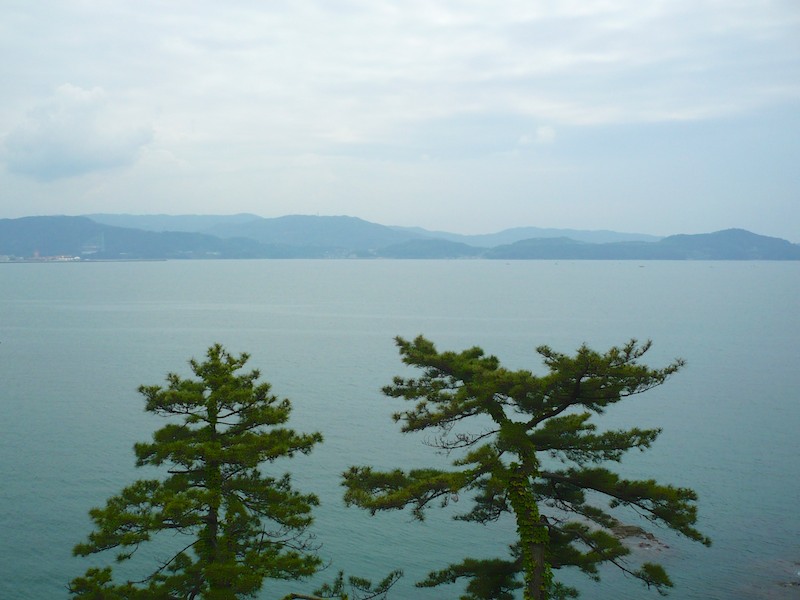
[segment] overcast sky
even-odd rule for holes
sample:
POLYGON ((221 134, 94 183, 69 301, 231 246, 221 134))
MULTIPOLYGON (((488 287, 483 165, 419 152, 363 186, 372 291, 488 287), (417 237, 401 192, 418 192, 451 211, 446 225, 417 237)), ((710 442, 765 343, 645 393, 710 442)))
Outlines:
POLYGON ((3 0, 0 11, 0 218, 47 214, 124 213, 254 213, 267 217, 295 214, 349 215, 388 225, 412 225, 463 233, 486 233, 517 226, 601 229, 658 234, 710 232, 735 226, 800 242, 800 4, 799 0, 411 0, 391 2, 383 0, 74 0, 52 1, 3 0))

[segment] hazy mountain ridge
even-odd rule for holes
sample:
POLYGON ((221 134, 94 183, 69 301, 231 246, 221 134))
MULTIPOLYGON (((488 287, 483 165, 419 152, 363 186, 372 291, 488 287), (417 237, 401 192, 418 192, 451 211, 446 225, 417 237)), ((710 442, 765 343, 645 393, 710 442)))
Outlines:
POLYGON ((46 216, 0 220, 0 254, 24 258, 62 256, 102 259, 136 259, 201 258, 222 255, 243 257, 254 256, 263 252, 258 244, 250 240, 237 240, 227 243, 214 236, 192 232, 157 232, 99 224, 86 217, 46 216))
POLYGON ((602 243, 632 241, 639 241, 654 242, 663 238, 647 234, 627 233, 605 230, 585 230, 527 227, 520 227, 508 229, 499 232, 486 234, 460 234, 438 231, 431 231, 420 228, 393 227, 396 229, 416 233, 422 236, 462 243, 477 247, 488 248, 508 244, 527 239, 550 238, 568 238, 578 241, 594 243, 602 243))
POLYGON ((231 215, 199 215, 195 214, 179 215, 156 214, 152 215, 142 215, 99 213, 82 215, 100 224, 150 231, 163 232, 171 231, 176 232, 210 233, 210 230, 217 226, 232 224, 241 224, 261 219, 258 215, 243 213, 231 215))
MULTIPOLYGON (((166 215, 94 214, 82 215, 102 224, 155 231, 177 231, 207 233, 221 237, 249 237, 255 239, 267 239, 271 242, 280 236, 287 244, 295 240, 285 238, 291 231, 295 236, 319 230, 322 226, 313 224, 334 221, 366 224, 377 232, 379 228, 382 235, 388 235, 387 228, 395 231, 404 236, 396 238, 396 244, 407 240, 424 238, 445 240, 480 247, 492 247, 533 238, 567 237, 580 241, 599 243, 626 241, 659 241, 660 237, 646 234, 634 233, 624 233, 606 230, 583 230, 528 227, 518 227, 487 234, 460 234, 442 231, 433 231, 418 227, 386 226, 368 222, 355 217, 294 215, 266 219, 250 213, 232 215, 166 215)), ((353 235, 355 227, 350 227, 349 235, 353 235)), ((386 245, 382 239, 380 245, 386 245)))
POLYGON ((469 258, 516 260, 800 260, 800 245, 738 229, 695 235, 680 234, 644 242, 639 234, 617 234, 613 232, 583 232, 588 234, 617 235, 622 241, 591 242, 564 236, 552 237, 555 233, 574 230, 544 230, 536 228, 517 228, 483 236, 467 236, 430 232, 417 228, 388 227, 353 217, 292 215, 271 220, 244 214, 227 216, 193 215, 177 216, 161 215, 145 216, 125 215, 98 217, 102 220, 125 223, 127 219, 154 227, 174 225, 183 231, 149 230, 101 223, 87 217, 54 216, 0 219, 0 257, 9 260, 49 257, 68 257, 88 260, 242 258, 396 258, 400 259, 469 258), (515 241, 488 247, 459 241, 478 237, 481 244, 490 239, 511 239, 515 241), (518 236, 543 231, 548 233, 540 237, 514 239, 518 236), (192 227, 203 227, 204 231, 185 230, 192 227))
POLYGON ((800 246, 778 238, 763 236, 741 229, 730 229, 706 234, 681 234, 667 237, 655 242, 620 242, 600 244, 581 243, 567 238, 526 240, 489 249, 485 254, 485 258, 502 259, 649 260, 800 260, 800 246))
POLYGON ((354 217, 340 216, 329 216, 325 217, 301 215, 290 215, 271 219, 258 219, 243 223, 221 223, 209 229, 208 233, 224 238, 245 237, 263 243, 275 243, 300 246, 312 246, 322 248, 338 248, 358 252, 367 252, 378 248, 420 238, 418 234, 406 233, 354 217))

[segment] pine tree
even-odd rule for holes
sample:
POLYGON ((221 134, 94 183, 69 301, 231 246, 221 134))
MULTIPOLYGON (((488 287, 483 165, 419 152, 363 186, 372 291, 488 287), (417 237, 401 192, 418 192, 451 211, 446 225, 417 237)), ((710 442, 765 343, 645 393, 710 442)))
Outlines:
POLYGON ((311 508, 319 503, 315 495, 294 491, 288 473, 275 478, 262 472, 265 464, 300 453, 307 454, 322 440, 320 433, 300 434, 283 426, 290 416, 290 401, 271 395, 269 383, 259 383, 260 372, 237 373, 250 358, 246 353, 234 357, 218 344, 209 348, 205 362, 189 361, 196 379, 185 379, 169 373, 166 386, 140 386, 148 411, 171 419, 169 423, 154 433, 152 442, 135 444, 136 466, 166 467, 166 478, 138 480, 107 501, 105 507, 89 511, 96 528, 85 543, 77 544, 73 553, 83 556, 117 549, 116 562, 129 561, 141 544, 159 539, 159 550, 172 543, 165 559, 138 580, 115 584, 111 567, 90 569, 70 583, 71 596, 83 599, 144 598, 225 600, 255 596, 266 578, 291 579, 312 575, 321 564, 307 530, 312 522, 311 508))
POLYGON ((567 356, 542 345, 537 350, 549 372, 539 377, 528 371, 504 369, 497 358, 476 347, 458 353, 437 351, 433 343, 421 336, 411 342, 396 338, 403 362, 422 371, 418 378, 397 378, 383 390, 386 395, 415 403, 412 408, 393 414, 404 432, 437 431, 430 444, 458 456, 451 469, 421 469, 378 472, 367 466, 353 467, 344 474, 345 502, 372 512, 411 508, 413 516, 421 521, 431 504, 447 505, 451 498, 469 497, 471 510, 456 519, 488 524, 509 513, 516 521, 518 539, 505 559, 479 560, 471 558, 431 574, 418 586, 427 587, 467 580, 465 600, 512 599, 521 587, 525 600, 574 597, 578 592, 553 580, 553 570, 574 566, 598 580, 598 566, 607 562, 662 592, 673 584, 662 567, 656 564, 629 565, 630 551, 621 538, 626 526, 618 517, 636 512, 648 522, 665 526, 706 545, 711 541, 694 528, 697 519, 696 494, 690 489, 660 484, 653 480, 625 480, 609 468, 629 450, 647 450, 661 432, 657 429, 612 430, 599 433, 590 418, 613 404, 662 384, 684 364, 680 359, 661 369, 651 369, 638 362, 651 346, 633 341, 600 354, 583 345, 574 356, 567 356), (464 430, 475 419, 484 428, 474 431, 464 430))
POLYGON ((374 585, 371 580, 355 576, 345 577, 344 572, 340 571, 332 583, 325 583, 311 595, 299 593, 291 593, 282 600, 386 600, 390 590, 403 575, 402 570, 394 570, 374 585))

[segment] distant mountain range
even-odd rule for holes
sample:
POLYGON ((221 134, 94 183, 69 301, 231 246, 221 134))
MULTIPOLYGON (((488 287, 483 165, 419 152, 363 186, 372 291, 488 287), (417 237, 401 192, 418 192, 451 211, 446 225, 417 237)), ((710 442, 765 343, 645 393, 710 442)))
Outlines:
POLYGON ((738 229, 693 235, 675 235, 663 238, 609 231, 589 231, 522 227, 484 235, 462 235, 414 228, 390 227, 347 216, 291 216, 264 218, 248 214, 226 215, 124 215, 97 214, 76 217, 68 216, 30 217, 0 220, 0 260, 122 260, 239 258, 380 258, 413 259, 475 258, 513 260, 522 259, 671 260, 800 260, 800 245, 738 229))

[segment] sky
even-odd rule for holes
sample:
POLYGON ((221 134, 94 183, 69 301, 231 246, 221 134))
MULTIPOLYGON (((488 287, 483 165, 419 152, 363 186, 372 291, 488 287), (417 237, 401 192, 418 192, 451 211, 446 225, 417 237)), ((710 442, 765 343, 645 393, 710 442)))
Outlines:
POLYGON ((57 214, 230 214, 246 212, 270 218, 291 214, 348 215, 387 225, 415 226, 460 233, 488 233, 521 226, 612 230, 660 235, 707 232, 736 227, 800 243, 800 2, 796 0, 298 0, 41 0, 2 0, 0 10, 0 218, 57 214))

